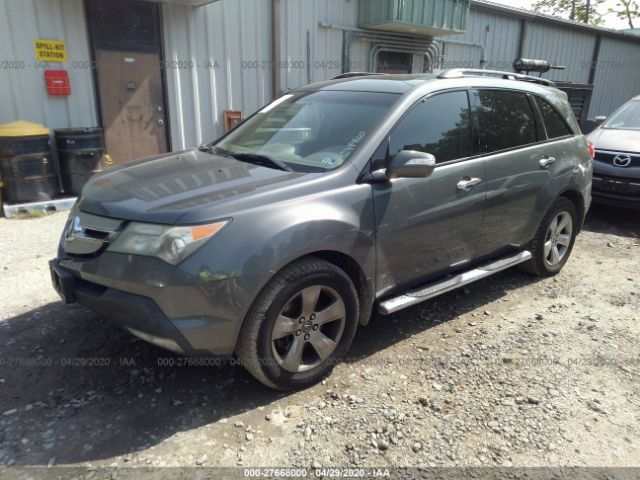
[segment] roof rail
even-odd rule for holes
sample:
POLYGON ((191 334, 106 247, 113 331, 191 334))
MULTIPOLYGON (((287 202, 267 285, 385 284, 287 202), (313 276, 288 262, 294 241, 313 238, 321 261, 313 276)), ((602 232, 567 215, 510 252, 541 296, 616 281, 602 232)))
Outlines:
POLYGON ((553 87, 557 86, 553 81, 534 76, 521 74, 513 72, 479 69, 449 69, 439 74, 437 78, 444 79, 460 78, 474 76, 482 77, 483 76, 496 76, 504 79, 525 81, 553 87))
POLYGON ((353 77, 364 76, 387 75, 388 74, 383 73, 363 72, 346 72, 332 78, 332 80, 349 78, 353 77))

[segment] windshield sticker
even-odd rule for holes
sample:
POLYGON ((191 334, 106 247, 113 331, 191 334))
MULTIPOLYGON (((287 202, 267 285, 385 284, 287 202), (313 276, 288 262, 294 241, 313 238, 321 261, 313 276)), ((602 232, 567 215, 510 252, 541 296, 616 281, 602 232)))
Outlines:
POLYGON ((340 152, 340 157, 344 160, 354 151, 362 140, 366 135, 366 132, 362 131, 356 135, 352 138, 345 148, 340 152))
POLYGON ((325 156, 322 161, 321 163, 326 165, 330 165, 332 166, 336 164, 337 160, 336 158, 328 156, 325 156))

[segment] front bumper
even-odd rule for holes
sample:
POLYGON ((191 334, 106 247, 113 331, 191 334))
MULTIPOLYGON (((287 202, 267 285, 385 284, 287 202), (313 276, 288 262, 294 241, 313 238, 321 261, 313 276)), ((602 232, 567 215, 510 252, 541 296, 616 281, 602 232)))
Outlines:
POLYGON ((53 286, 66 304, 76 302, 98 313, 118 325, 126 329, 135 335, 157 345, 177 353, 184 353, 189 351, 193 348, 175 326, 153 301, 147 298, 90 283, 75 277, 68 271, 60 267, 59 260, 50 260, 50 267, 53 286))
POLYGON ((622 168, 600 161, 594 160, 593 165, 593 171, 592 194, 594 202, 619 207, 640 209, 640 167, 633 166, 626 168, 622 168))
POLYGON ((173 266, 154 258, 120 254, 107 251, 95 258, 83 259, 60 257, 50 262, 52 281, 55 288, 66 303, 77 302, 141 338, 154 344, 179 353, 227 356, 233 354, 241 325, 252 299, 256 279, 236 278, 211 279, 206 275, 192 276, 173 266))
POLYGON ((598 204, 631 209, 640 209, 640 198, 636 197, 627 196, 619 194, 596 190, 594 188, 593 195, 593 202, 598 204))

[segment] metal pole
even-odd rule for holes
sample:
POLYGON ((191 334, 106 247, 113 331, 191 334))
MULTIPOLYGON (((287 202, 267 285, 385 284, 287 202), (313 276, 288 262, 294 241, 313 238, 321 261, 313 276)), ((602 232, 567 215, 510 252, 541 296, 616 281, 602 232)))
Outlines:
POLYGON ((272 0, 272 49, 273 65, 272 78, 273 98, 279 97, 281 93, 281 0, 272 0))

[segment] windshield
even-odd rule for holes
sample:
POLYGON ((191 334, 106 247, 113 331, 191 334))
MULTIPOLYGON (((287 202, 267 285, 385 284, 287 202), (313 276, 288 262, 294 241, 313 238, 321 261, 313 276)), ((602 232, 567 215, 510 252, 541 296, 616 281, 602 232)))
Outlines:
POLYGON ((226 155, 238 155, 238 159, 251 162, 261 156, 277 160, 295 171, 306 172, 332 170, 344 164, 369 132, 382 118, 399 96, 395 94, 383 93, 336 91, 319 91, 284 95, 264 108, 212 147, 215 153, 226 155))
POLYGON ((640 101, 635 100, 628 102, 610 116, 606 121, 603 128, 618 129, 640 130, 640 101))

